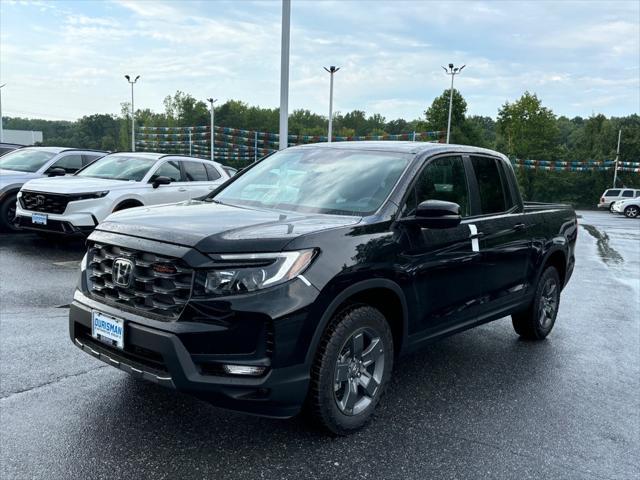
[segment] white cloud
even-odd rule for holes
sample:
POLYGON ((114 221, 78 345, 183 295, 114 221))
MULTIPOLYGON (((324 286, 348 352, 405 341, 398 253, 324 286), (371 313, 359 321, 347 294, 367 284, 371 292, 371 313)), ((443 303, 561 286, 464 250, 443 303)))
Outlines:
MULTIPOLYGON (((337 110, 363 109, 389 118, 417 118, 432 100, 448 86, 448 79, 439 66, 451 62, 468 66, 455 82, 469 102, 469 113, 494 115, 505 99, 514 100, 525 90, 535 91, 556 113, 589 115, 599 104, 606 114, 630 113, 638 103, 638 59, 639 55, 638 4, 612 2, 605 11, 590 2, 535 3, 531 2, 294 2, 292 9, 290 108, 306 108, 324 114, 328 100, 328 74, 321 68, 332 64, 342 67, 336 76, 335 105, 337 110)), ((159 110, 163 97, 179 89, 200 98, 214 94, 222 100, 233 98, 268 107, 277 107, 279 92, 280 2, 162 2, 119 0, 110 3, 94 2, 56 3, 44 14, 24 15, 42 5, 3 2, 2 30, 0 55, 3 81, 11 81, 11 95, 7 92, 5 108, 75 117, 100 111, 119 112, 119 102, 128 100, 128 86, 121 76, 126 73, 143 75, 136 89, 137 105, 159 110)))

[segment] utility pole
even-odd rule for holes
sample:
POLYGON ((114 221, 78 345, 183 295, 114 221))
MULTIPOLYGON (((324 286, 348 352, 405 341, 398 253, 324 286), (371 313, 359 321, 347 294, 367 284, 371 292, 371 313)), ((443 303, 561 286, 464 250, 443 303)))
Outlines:
POLYGON ((330 75, 330 89, 329 108, 329 112, 328 135, 328 143, 332 143, 332 122, 333 114, 332 116, 333 98, 333 89, 334 75, 341 67, 330 66, 329 68, 323 67, 330 75))
POLYGON ((136 76, 134 80, 132 81, 129 75, 124 75, 126 79, 131 86, 131 123, 132 141, 131 139, 132 145, 132 152, 135 152, 135 118, 134 97, 134 85, 140 77, 140 75, 136 76))
POLYGON ((214 157, 215 145, 215 133, 214 129, 215 125, 215 121, 214 104, 218 99, 208 98, 207 101, 211 104, 210 111, 211 118, 210 123, 210 145, 211 143, 210 157, 211 161, 214 161, 215 155, 214 157))
POLYGON ((2 89, 5 85, 6 87, 6 83, 1 85, 0 86, 0 142, 3 142, 3 129, 2 112, 1 93, 2 89))
POLYGON ((288 101, 289 79, 289 61, 290 39, 290 18, 291 0, 282 0, 282 21, 281 44, 281 68, 280 103, 279 144, 280 151, 288 147, 288 101))
POLYGON ((445 71, 446 74, 451 76, 450 98, 449 107, 448 117, 447 132, 446 143, 449 144, 450 142, 450 133, 451 125, 452 107, 453 89, 454 79, 455 75, 459 74, 466 65, 458 68, 454 68, 454 64, 450 62, 449 66, 449 70, 443 66, 442 67, 445 71))
POLYGON ((619 132, 617 145, 617 149, 615 162, 614 171, 613 188, 615 188, 616 187, 617 179, 618 166, 620 149, 621 137, 621 129, 619 129, 619 132))

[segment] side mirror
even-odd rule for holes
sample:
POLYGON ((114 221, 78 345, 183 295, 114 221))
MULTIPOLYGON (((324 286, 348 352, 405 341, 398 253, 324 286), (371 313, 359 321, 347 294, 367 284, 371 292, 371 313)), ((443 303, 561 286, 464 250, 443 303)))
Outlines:
POLYGON ((49 177, 65 176, 67 171, 63 168, 59 167, 57 167, 49 169, 47 173, 49 177))
POLYGON ((168 177, 164 176, 158 176, 152 183, 152 185, 154 189, 159 187, 161 185, 166 185, 170 184, 172 180, 168 177))
POLYGON ((407 220, 422 227, 428 228, 441 229, 452 228, 457 226, 461 223, 460 207, 457 203, 438 200, 426 200, 418 205, 414 216, 407 220))

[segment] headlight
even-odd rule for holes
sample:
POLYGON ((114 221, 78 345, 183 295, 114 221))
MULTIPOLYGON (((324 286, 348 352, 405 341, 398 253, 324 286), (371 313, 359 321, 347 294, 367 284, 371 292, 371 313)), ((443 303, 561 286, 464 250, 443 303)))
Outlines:
POLYGON ((241 254, 223 254, 216 257, 219 265, 207 270, 198 272, 196 279, 196 294, 221 296, 246 293, 280 284, 290 280, 302 273, 313 261, 315 254, 315 249, 273 253, 241 254))
POLYGON ((73 201, 89 199, 96 199, 105 197, 109 192, 110 191, 100 191, 102 192, 82 193, 73 195, 73 201))

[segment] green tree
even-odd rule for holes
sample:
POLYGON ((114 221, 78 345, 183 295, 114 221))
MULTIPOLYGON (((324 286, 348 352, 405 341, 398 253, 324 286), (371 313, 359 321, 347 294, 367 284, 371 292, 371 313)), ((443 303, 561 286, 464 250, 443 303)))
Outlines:
MULTIPOLYGON (((425 112, 427 128, 432 131, 439 130, 447 130, 450 96, 450 89, 446 89, 442 94, 434 99, 431 105, 425 112)), ((465 100, 458 90, 454 89, 453 93, 451 123, 452 127, 461 127, 465 121, 465 117, 467 109, 467 104, 465 100)))
POLYGON ((175 121, 176 125, 183 126, 205 125, 209 122, 210 116, 208 105, 203 101, 197 100, 192 96, 178 90, 174 95, 165 97, 164 102, 165 112, 167 117, 175 121))
MULTIPOLYGON (((473 123, 468 121, 466 117, 467 105, 465 100, 458 90, 454 89, 453 93, 451 115, 451 126, 450 143, 469 145, 479 145, 481 141, 481 130, 473 123)), ((431 105, 425 112, 427 130, 432 131, 446 131, 448 123, 450 89, 447 89, 439 96, 434 99, 431 105)))
POLYGON ((521 158, 545 160, 554 159, 559 150, 559 139, 560 133, 555 116, 551 110, 543 106, 537 96, 526 91, 521 98, 512 103, 506 102, 498 112, 497 127, 497 149, 505 153, 521 158))

